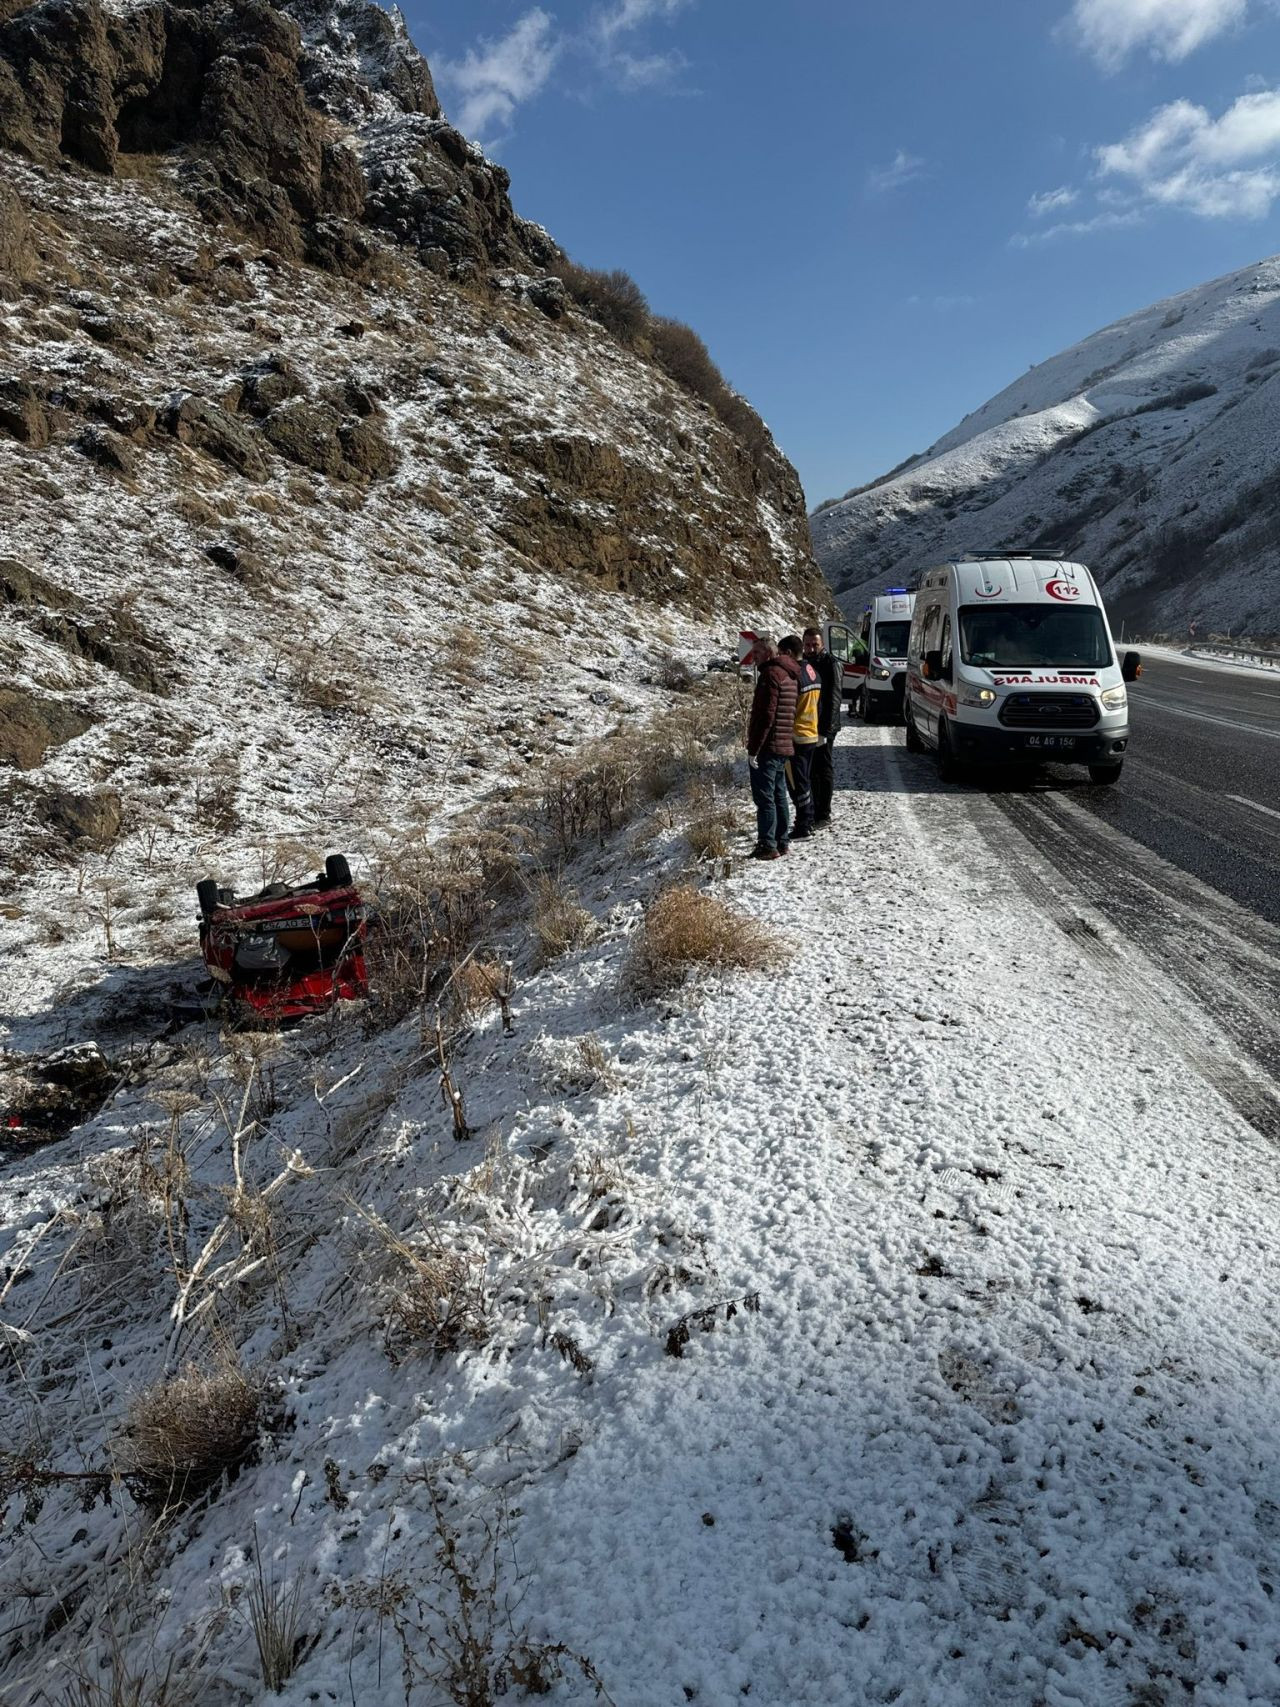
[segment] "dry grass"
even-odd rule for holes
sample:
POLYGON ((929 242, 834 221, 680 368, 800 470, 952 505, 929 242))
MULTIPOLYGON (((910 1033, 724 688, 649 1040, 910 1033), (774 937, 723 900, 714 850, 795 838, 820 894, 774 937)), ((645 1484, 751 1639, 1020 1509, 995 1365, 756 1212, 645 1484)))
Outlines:
POLYGON ((362 1206, 352 1205, 380 1240, 386 1260, 382 1289, 387 1328, 387 1350, 395 1357, 415 1348, 439 1357, 487 1342, 492 1331, 490 1299, 484 1283, 484 1259, 448 1247, 433 1226, 412 1235, 399 1235, 380 1217, 362 1206))
POLYGON ((457 968, 451 981, 456 1005, 462 1017, 476 1017, 498 1004, 508 985, 508 972, 499 961, 472 959, 457 968))
POLYGON ((255 1529, 255 1574, 249 1583, 247 1619, 254 1636, 262 1682, 267 1690, 279 1694, 296 1669, 304 1644, 302 1639, 304 1578, 299 1574, 291 1584, 276 1581, 274 1574, 265 1571, 255 1529))
POLYGON ((265 1423, 269 1389, 260 1377, 248 1374, 229 1361, 209 1372, 191 1364, 177 1375, 141 1392, 131 1405, 122 1435, 116 1441, 117 1455, 126 1484, 143 1505, 157 1513, 190 1504, 215 1489, 220 1481, 233 1478, 255 1453, 265 1423))
POLYGON ((726 803, 708 807, 696 815, 687 826, 686 836, 694 856, 699 860, 717 860, 727 858, 730 852, 730 837, 736 829, 736 815, 733 807, 726 803))
POLYGON ((718 900, 687 884, 665 890, 650 905, 629 963, 626 980, 629 987, 643 998, 677 987, 689 972, 705 968, 759 970, 775 962, 780 952, 780 942, 759 923, 734 912, 718 900))
POLYGON ((536 946, 539 963, 545 965, 568 952, 589 942, 596 933, 596 922, 570 891, 545 874, 535 882, 532 894, 531 929, 536 946))

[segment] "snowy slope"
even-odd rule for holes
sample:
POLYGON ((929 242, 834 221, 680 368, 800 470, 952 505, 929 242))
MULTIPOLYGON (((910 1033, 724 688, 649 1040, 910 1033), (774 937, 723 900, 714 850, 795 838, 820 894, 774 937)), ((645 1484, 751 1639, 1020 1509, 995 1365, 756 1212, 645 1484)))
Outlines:
MULTIPOLYGON (((678 819, 660 818, 570 867, 601 927, 597 941, 520 982, 513 1036, 483 1018, 454 1060, 476 1136, 458 1145, 412 1021, 371 1048, 357 1027, 305 1028, 267 1054, 276 1104, 246 1147, 246 1173, 263 1181, 297 1153, 276 1226, 284 1274, 237 1287, 226 1308, 244 1358, 270 1360, 283 1379, 289 1424, 217 1500, 146 1539, 123 1493, 82 1513, 70 1487, 18 1525, 4 1563, 9 1700, 52 1703, 77 1654, 103 1654, 113 1620, 151 1677, 176 1653, 206 1704, 358 1702, 364 1707, 528 1698, 513 1672, 486 1695, 457 1693, 459 1589, 441 1554, 464 1560, 472 1619, 494 1642, 565 1645, 538 1679, 564 1705, 600 1699, 580 1654, 618 1707, 912 1703, 912 1707, 1271 1706, 1280 1540, 1276 1238, 1280 1207, 1272 1149, 1196 1074, 1185 1044, 1221 1045, 1151 967, 1132 970, 1148 1002, 1117 1002, 1112 973, 1029 904, 953 791, 920 790, 891 732, 857 729, 838 748, 839 828, 778 866, 739 869, 717 892, 779 932, 790 950, 776 971, 706 980, 646 1006, 619 982, 643 902, 688 861, 678 819), (434 1356, 384 1334, 370 1216, 469 1256, 494 1324, 491 1339, 434 1356), (302 1594, 298 1671, 277 1697, 263 1694, 244 1614, 256 1554, 302 1594), (148 1594, 102 1601, 93 1642, 84 1599, 132 1576, 148 1594), (917 893, 935 897, 927 932, 911 906, 917 893)), ((127 1096, 3 1196, 23 1270, 4 1317, 30 1334, 9 1403, 68 1471, 98 1462, 133 1390, 155 1376, 170 1336, 173 1284, 155 1205, 121 1198, 141 1139, 197 1054, 225 1100, 236 1095, 236 1058, 190 1036, 151 1087, 127 1096)), ((227 1129, 197 1109, 186 1124, 192 1247, 221 1212, 232 1163, 227 1129)))
POLYGON ((1058 544, 1095 567, 1117 611, 1147 629, 1244 629, 1256 636, 1280 633, 1280 527, 1276 504, 1280 466, 1280 258, 1272 258, 1126 318, 1028 371, 897 475, 820 509, 812 518, 815 551, 849 610, 859 609, 867 593, 887 581, 895 583, 955 550, 1017 545, 1058 544))

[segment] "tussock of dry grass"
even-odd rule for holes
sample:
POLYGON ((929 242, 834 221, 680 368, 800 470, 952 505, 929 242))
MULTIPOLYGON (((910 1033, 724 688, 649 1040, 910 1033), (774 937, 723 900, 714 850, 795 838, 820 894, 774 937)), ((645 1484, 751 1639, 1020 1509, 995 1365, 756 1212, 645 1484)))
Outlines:
POLYGON ((471 1254, 449 1248, 432 1227, 411 1236, 402 1236, 369 1210, 358 1211, 379 1236, 387 1260, 382 1286, 386 1315, 388 1349, 398 1354, 415 1348, 439 1356, 484 1344, 491 1336, 490 1302, 484 1280, 484 1265, 471 1254))
POLYGON ((695 857, 700 860, 711 860, 727 858, 730 852, 730 838, 736 828, 736 817, 734 809, 728 803, 710 807, 696 815, 690 822, 686 831, 687 840, 695 857))
POLYGON ((506 986, 507 972, 500 962, 492 960, 472 959, 459 966, 453 975, 452 988, 456 1005, 461 1016, 472 1017, 483 1013, 497 1004, 506 986))
POLYGON ((759 970, 775 962, 782 946, 760 923, 734 912, 717 899, 687 884, 666 890, 651 903, 630 959, 627 976, 628 987, 641 996, 651 996, 679 985, 689 972, 703 968, 759 970))
POLYGON ((590 941, 596 930, 594 918, 580 905, 573 893, 544 876, 534 887, 531 925, 540 963, 545 965, 573 949, 590 941))
POLYGON ((140 1502, 156 1512, 191 1503, 214 1488, 223 1477, 232 1478, 255 1453, 266 1418, 269 1392, 263 1380, 231 1363, 210 1372, 193 1365, 137 1395, 132 1404, 116 1450, 124 1478, 140 1502))

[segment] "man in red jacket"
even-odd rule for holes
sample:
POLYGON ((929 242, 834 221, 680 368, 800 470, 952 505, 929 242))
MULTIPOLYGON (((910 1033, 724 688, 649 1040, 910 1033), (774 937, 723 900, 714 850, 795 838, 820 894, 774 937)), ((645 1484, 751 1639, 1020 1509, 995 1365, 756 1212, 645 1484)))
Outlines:
POLYGON ((785 767, 794 752, 793 734, 798 692, 798 669, 792 660, 777 651, 773 634, 759 633, 747 659, 757 667, 757 678, 746 739, 752 793, 757 812, 757 843, 751 857, 772 861, 787 853, 791 834, 785 767))

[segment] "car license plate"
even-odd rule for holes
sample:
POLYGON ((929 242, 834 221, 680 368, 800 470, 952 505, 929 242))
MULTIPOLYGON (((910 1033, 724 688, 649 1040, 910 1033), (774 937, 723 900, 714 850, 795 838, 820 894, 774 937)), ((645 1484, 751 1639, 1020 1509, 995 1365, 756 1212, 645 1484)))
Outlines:
POLYGON ((1034 735, 1027 736, 1028 746, 1061 749, 1072 748, 1076 743, 1076 737, 1069 735, 1034 735))

